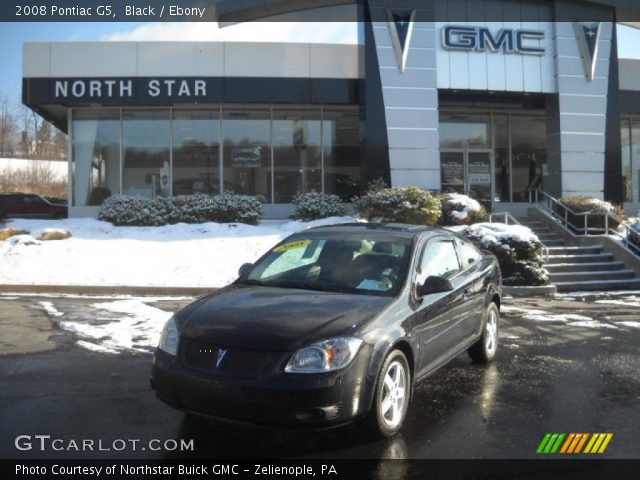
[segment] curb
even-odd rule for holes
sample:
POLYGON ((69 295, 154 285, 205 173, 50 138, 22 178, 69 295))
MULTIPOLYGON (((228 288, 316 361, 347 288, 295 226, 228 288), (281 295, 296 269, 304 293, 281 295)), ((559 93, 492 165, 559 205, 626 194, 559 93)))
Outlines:
POLYGON ((540 296, 553 295, 557 292, 557 288, 555 285, 535 286, 504 286, 503 284, 502 291, 503 295, 515 296, 540 296))
POLYGON ((85 294, 110 295, 139 295, 170 296, 174 295, 195 296, 201 296, 217 290, 217 288, 201 287, 174 287, 152 286, 111 286, 89 285, 0 285, 0 293, 27 294, 72 294, 81 295, 85 294))

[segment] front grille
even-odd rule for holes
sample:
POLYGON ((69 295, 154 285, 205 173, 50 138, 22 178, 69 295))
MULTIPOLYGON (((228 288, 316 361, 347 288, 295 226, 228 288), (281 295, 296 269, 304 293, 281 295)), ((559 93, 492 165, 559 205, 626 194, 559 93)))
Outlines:
POLYGON ((182 364, 187 368, 201 372, 216 375, 247 376, 256 376, 266 367, 270 359, 269 353, 253 350, 229 348, 183 338, 180 345, 182 364))

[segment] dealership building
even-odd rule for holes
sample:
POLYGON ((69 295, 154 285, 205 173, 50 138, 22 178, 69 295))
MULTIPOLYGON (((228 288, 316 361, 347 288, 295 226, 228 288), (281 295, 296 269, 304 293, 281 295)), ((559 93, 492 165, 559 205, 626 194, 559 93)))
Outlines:
MULTIPOLYGON (((467 193, 494 210, 522 213, 537 187, 556 197, 583 194, 620 203, 635 214, 640 204, 640 60, 619 58, 617 29, 623 1, 524 0, 473 2, 406 1, 399 10, 397 1, 370 0, 353 4, 356 18, 361 20, 359 44, 160 42, 81 42, 25 43, 23 55, 23 103, 69 134, 70 212, 72 216, 95 215, 104 198, 117 194, 151 197, 228 191, 262 197, 266 217, 279 218, 289 214, 294 195, 312 190, 333 193, 347 200, 361 193, 371 181, 381 178, 393 186, 415 185, 429 190, 467 193)), ((218 10, 219 19, 249 20, 261 17, 260 7, 244 11, 239 2, 221 1, 218 10)), ((265 12, 296 10, 294 1, 264 1, 265 12)))

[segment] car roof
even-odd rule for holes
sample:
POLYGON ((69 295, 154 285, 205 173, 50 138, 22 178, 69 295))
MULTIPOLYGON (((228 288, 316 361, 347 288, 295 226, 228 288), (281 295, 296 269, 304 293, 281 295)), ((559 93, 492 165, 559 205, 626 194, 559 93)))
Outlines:
POLYGON ((367 222, 355 222, 351 223, 345 223, 319 226, 310 228, 306 231, 324 231, 334 233, 351 233, 376 231, 381 233, 392 234, 407 238, 412 238, 427 232, 440 233, 450 235, 454 232, 438 227, 431 227, 420 225, 397 223, 367 222))

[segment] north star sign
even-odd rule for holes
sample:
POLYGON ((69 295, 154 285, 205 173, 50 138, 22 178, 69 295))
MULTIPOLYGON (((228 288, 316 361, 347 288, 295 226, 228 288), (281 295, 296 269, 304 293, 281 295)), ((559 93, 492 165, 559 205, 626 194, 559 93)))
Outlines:
POLYGON ((514 29, 503 28, 493 33, 486 27, 462 26, 449 25, 442 28, 442 44, 444 48, 451 50, 474 51, 483 51, 513 53, 528 55, 545 55, 545 49, 539 46, 539 41, 545 38, 545 32, 536 30, 514 29))
MULTIPOLYGON (((54 99, 83 98, 97 99, 114 98, 124 99, 134 97, 134 81, 130 79, 114 79, 68 80, 55 80, 54 87, 54 99)), ((146 94, 151 98, 196 97, 207 97, 206 80, 196 79, 148 79, 146 87, 146 94)))

